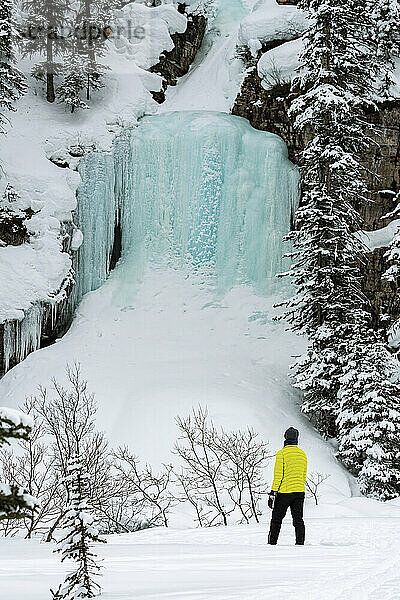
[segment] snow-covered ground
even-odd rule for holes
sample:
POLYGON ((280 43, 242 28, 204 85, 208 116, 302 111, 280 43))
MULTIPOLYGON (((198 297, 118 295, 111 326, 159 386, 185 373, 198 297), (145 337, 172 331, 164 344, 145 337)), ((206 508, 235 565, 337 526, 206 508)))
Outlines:
MULTIPOLYGON (((305 547, 293 546, 293 529, 288 518, 282 529, 280 544, 274 547, 266 545, 267 523, 254 526, 236 526, 225 528, 177 530, 163 528, 109 537, 107 545, 102 545, 96 549, 104 559, 104 575, 101 581, 104 600, 266 600, 270 598, 274 600, 398 600, 400 585, 400 553, 398 545, 400 530, 399 507, 376 505, 361 499, 352 499, 338 504, 306 508, 307 541, 305 547)), ((0 581, 1 597, 5 600, 48 600, 50 587, 57 588, 67 569, 52 552, 54 546, 36 541, 2 539, 0 543, 0 581)))
POLYGON ((187 414, 199 404, 208 406, 217 424, 228 428, 252 426, 276 449, 280 447, 284 430, 291 425, 298 426, 302 434, 302 444, 310 456, 312 470, 331 473, 330 484, 337 492, 349 495, 347 478, 333 459, 332 452, 298 412, 296 392, 292 389, 286 374, 293 356, 303 350, 304 341, 287 331, 283 324, 273 323, 272 300, 256 296, 245 286, 236 288, 220 301, 206 288, 201 287, 178 271, 149 268, 138 291, 130 273, 131 266, 122 264, 100 289, 87 295, 79 308, 71 330, 56 344, 33 354, 6 375, 0 385, 2 405, 17 406, 41 384, 48 385, 52 376, 63 379, 66 362, 79 361, 99 404, 98 426, 105 429, 114 444, 128 443, 143 459, 156 463, 170 460, 170 450, 176 438, 175 416, 187 414))

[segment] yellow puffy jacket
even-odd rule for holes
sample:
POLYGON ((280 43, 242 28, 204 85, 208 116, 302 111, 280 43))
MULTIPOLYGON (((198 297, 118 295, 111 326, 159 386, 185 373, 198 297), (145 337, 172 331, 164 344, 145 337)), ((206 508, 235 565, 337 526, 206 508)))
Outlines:
POLYGON ((296 445, 287 445, 277 452, 274 473, 274 479, 272 487, 272 491, 281 493, 304 492, 307 473, 307 458, 305 452, 296 445))

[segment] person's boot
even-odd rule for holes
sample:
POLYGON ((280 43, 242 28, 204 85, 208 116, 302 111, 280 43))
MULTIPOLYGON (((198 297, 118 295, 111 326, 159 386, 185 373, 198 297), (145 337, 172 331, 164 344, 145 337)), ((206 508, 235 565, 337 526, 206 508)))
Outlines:
POLYGON ((268 537, 268 545, 277 545, 277 543, 279 536, 281 527, 281 523, 275 521, 271 521, 270 529, 268 537))
POLYGON ((295 545, 304 545, 305 539, 305 528, 304 521, 302 520, 295 523, 295 545))

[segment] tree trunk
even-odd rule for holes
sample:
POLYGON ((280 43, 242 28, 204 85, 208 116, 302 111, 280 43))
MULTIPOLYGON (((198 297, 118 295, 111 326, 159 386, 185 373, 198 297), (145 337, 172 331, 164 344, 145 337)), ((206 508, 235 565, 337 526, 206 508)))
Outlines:
POLYGON ((87 37, 88 55, 88 68, 89 70, 87 78, 87 86, 86 99, 90 101, 90 69, 92 69, 95 63, 95 51, 92 37, 93 33, 92 31, 91 14, 91 0, 85 0, 85 8, 86 26, 87 30, 86 33, 87 37))
POLYGON ((46 91, 46 97, 48 102, 53 103, 55 100, 54 79, 53 64, 53 52, 52 41, 49 35, 47 37, 47 69, 46 78, 47 82, 46 91))

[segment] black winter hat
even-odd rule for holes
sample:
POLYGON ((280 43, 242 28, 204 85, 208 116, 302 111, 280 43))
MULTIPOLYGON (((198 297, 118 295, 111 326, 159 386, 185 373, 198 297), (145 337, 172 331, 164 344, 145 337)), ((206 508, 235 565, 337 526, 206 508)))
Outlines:
POLYGON ((298 443, 299 435, 299 431, 293 427, 289 427, 286 431, 284 435, 285 442, 296 444, 298 443))

